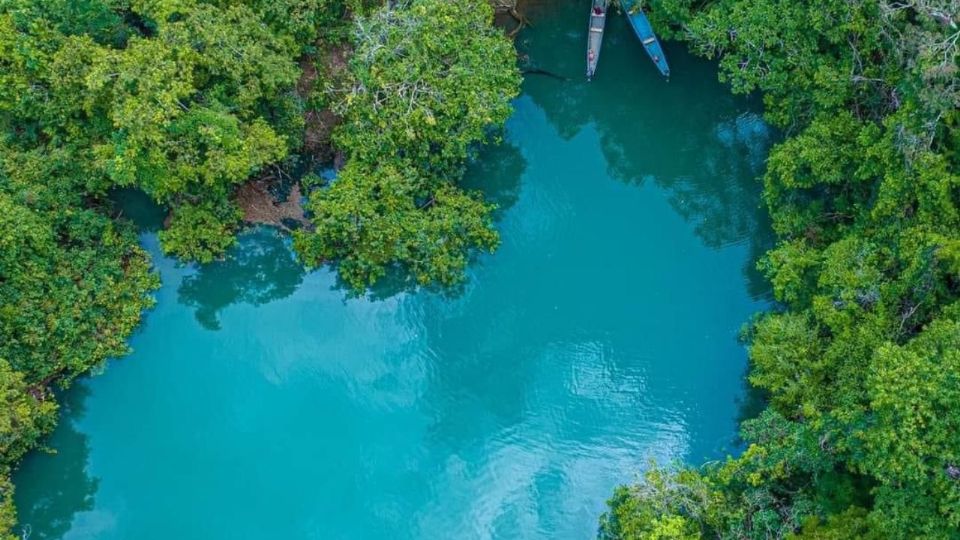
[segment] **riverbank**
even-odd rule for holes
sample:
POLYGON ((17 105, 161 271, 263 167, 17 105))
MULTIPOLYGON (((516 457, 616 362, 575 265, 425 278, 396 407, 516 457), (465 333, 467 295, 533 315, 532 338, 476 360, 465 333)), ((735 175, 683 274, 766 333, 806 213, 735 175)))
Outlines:
POLYGON ((133 354, 65 395, 65 416, 50 441, 57 455, 32 454, 17 474, 19 508, 34 537, 62 537, 92 531, 99 538, 161 538, 182 531, 207 538, 248 536, 380 538, 448 537, 591 537, 607 496, 624 475, 645 468, 648 456, 664 460, 714 458, 734 450, 745 356, 736 338, 741 321, 767 304, 748 271, 765 235, 756 182, 770 134, 757 116, 757 103, 733 98, 715 80, 715 66, 671 50, 676 79, 665 85, 624 26, 611 25, 604 66, 625 77, 600 77, 588 85, 581 76, 583 40, 570 29, 586 30, 581 12, 553 10, 533 18, 535 26, 520 37, 543 68, 576 75, 568 83, 547 77, 529 77, 506 128, 504 145, 484 147, 469 167, 463 183, 499 205, 495 220, 503 241, 497 253, 473 258, 464 288, 446 294, 387 282, 349 302, 332 269, 304 272, 283 237, 268 229, 250 229, 222 261, 192 268, 162 255, 154 233, 141 237, 163 277, 156 309, 132 340, 133 354), (662 110, 637 107, 626 95, 662 102, 662 110), (637 125, 651 126, 661 143, 637 135, 637 125))

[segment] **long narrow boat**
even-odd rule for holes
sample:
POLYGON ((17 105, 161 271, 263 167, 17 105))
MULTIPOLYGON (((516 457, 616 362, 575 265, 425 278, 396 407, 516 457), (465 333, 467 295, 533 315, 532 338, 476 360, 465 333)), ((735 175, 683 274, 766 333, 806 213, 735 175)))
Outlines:
POLYGON ((665 55, 659 42, 654 32, 651 24, 636 0, 620 0, 621 4, 627 15, 628 19, 636 34, 640 40, 649 56, 663 76, 669 77, 670 71, 665 55))
POLYGON ((592 0, 592 5, 589 19, 588 32, 587 59, 587 64, 586 75, 588 80, 592 80, 598 64, 603 38, 606 21, 608 0, 592 0))

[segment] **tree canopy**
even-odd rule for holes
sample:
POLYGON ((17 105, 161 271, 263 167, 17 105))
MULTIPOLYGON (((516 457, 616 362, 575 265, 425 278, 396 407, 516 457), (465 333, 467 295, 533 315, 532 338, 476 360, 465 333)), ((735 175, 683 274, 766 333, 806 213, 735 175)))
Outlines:
POLYGON ((399 267, 420 283, 452 284, 461 281, 470 249, 493 250, 499 241, 491 219, 492 206, 457 187, 470 152, 479 143, 491 138, 508 117, 520 83, 512 44, 491 25, 493 12, 485 1, 416 0, 400 10, 381 10, 356 22, 355 49, 350 65, 348 85, 338 109, 344 120, 333 135, 336 145, 345 152, 349 163, 332 185, 313 191, 308 204, 316 229, 295 235, 295 248, 309 266, 337 260, 341 276, 354 290, 361 290, 379 280, 390 268, 399 267))

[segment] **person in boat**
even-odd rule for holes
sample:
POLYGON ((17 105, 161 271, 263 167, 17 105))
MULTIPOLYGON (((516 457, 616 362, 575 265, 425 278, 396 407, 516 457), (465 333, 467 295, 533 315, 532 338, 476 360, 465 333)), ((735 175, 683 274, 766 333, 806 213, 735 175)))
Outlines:
POLYGON ((594 51, 591 49, 589 49, 588 52, 588 60, 589 62, 593 62, 595 55, 594 51))
POLYGON ((603 8, 600 6, 594 6, 593 9, 593 14, 596 16, 602 16, 604 13, 603 8))

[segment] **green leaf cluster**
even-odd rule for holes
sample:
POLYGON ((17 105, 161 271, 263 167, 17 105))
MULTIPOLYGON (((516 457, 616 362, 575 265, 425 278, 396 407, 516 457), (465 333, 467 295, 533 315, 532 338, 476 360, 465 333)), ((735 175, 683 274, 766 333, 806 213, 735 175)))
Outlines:
POLYGON ((264 2, 177 0, 140 0, 129 2, 91 0, 60 10, 38 0, 6 0, 0 7, 0 121, 14 145, 28 149, 46 145, 81 150, 95 184, 86 187, 99 192, 114 186, 137 187, 173 210, 172 229, 196 224, 198 212, 211 227, 203 232, 176 230, 164 237, 163 249, 186 258, 218 257, 231 242, 240 216, 231 206, 235 188, 267 165, 279 161, 301 145, 304 101, 294 90, 300 74, 299 56, 314 43, 322 24, 330 24, 342 14, 344 6, 336 0, 283 0, 264 2))
POLYGON ((450 285, 462 280, 470 250, 493 250, 499 241, 491 220, 492 206, 457 186, 473 147, 492 138, 511 113, 510 101, 517 95, 520 82, 512 44, 491 25, 493 11, 485 0, 415 0, 394 8, 384 8, 356 21, 355 50, 350 63, 349 86, 337 108, 343 119, 333 137, 349 161, 331 186, 314 190, 307 205, 316 228, 295 234, 295 248, 305 262, 313 267, 327 261, 335 261, 343 279, 354 291, 362 291, 396 267, 422 284, 435 283, 450 285))

